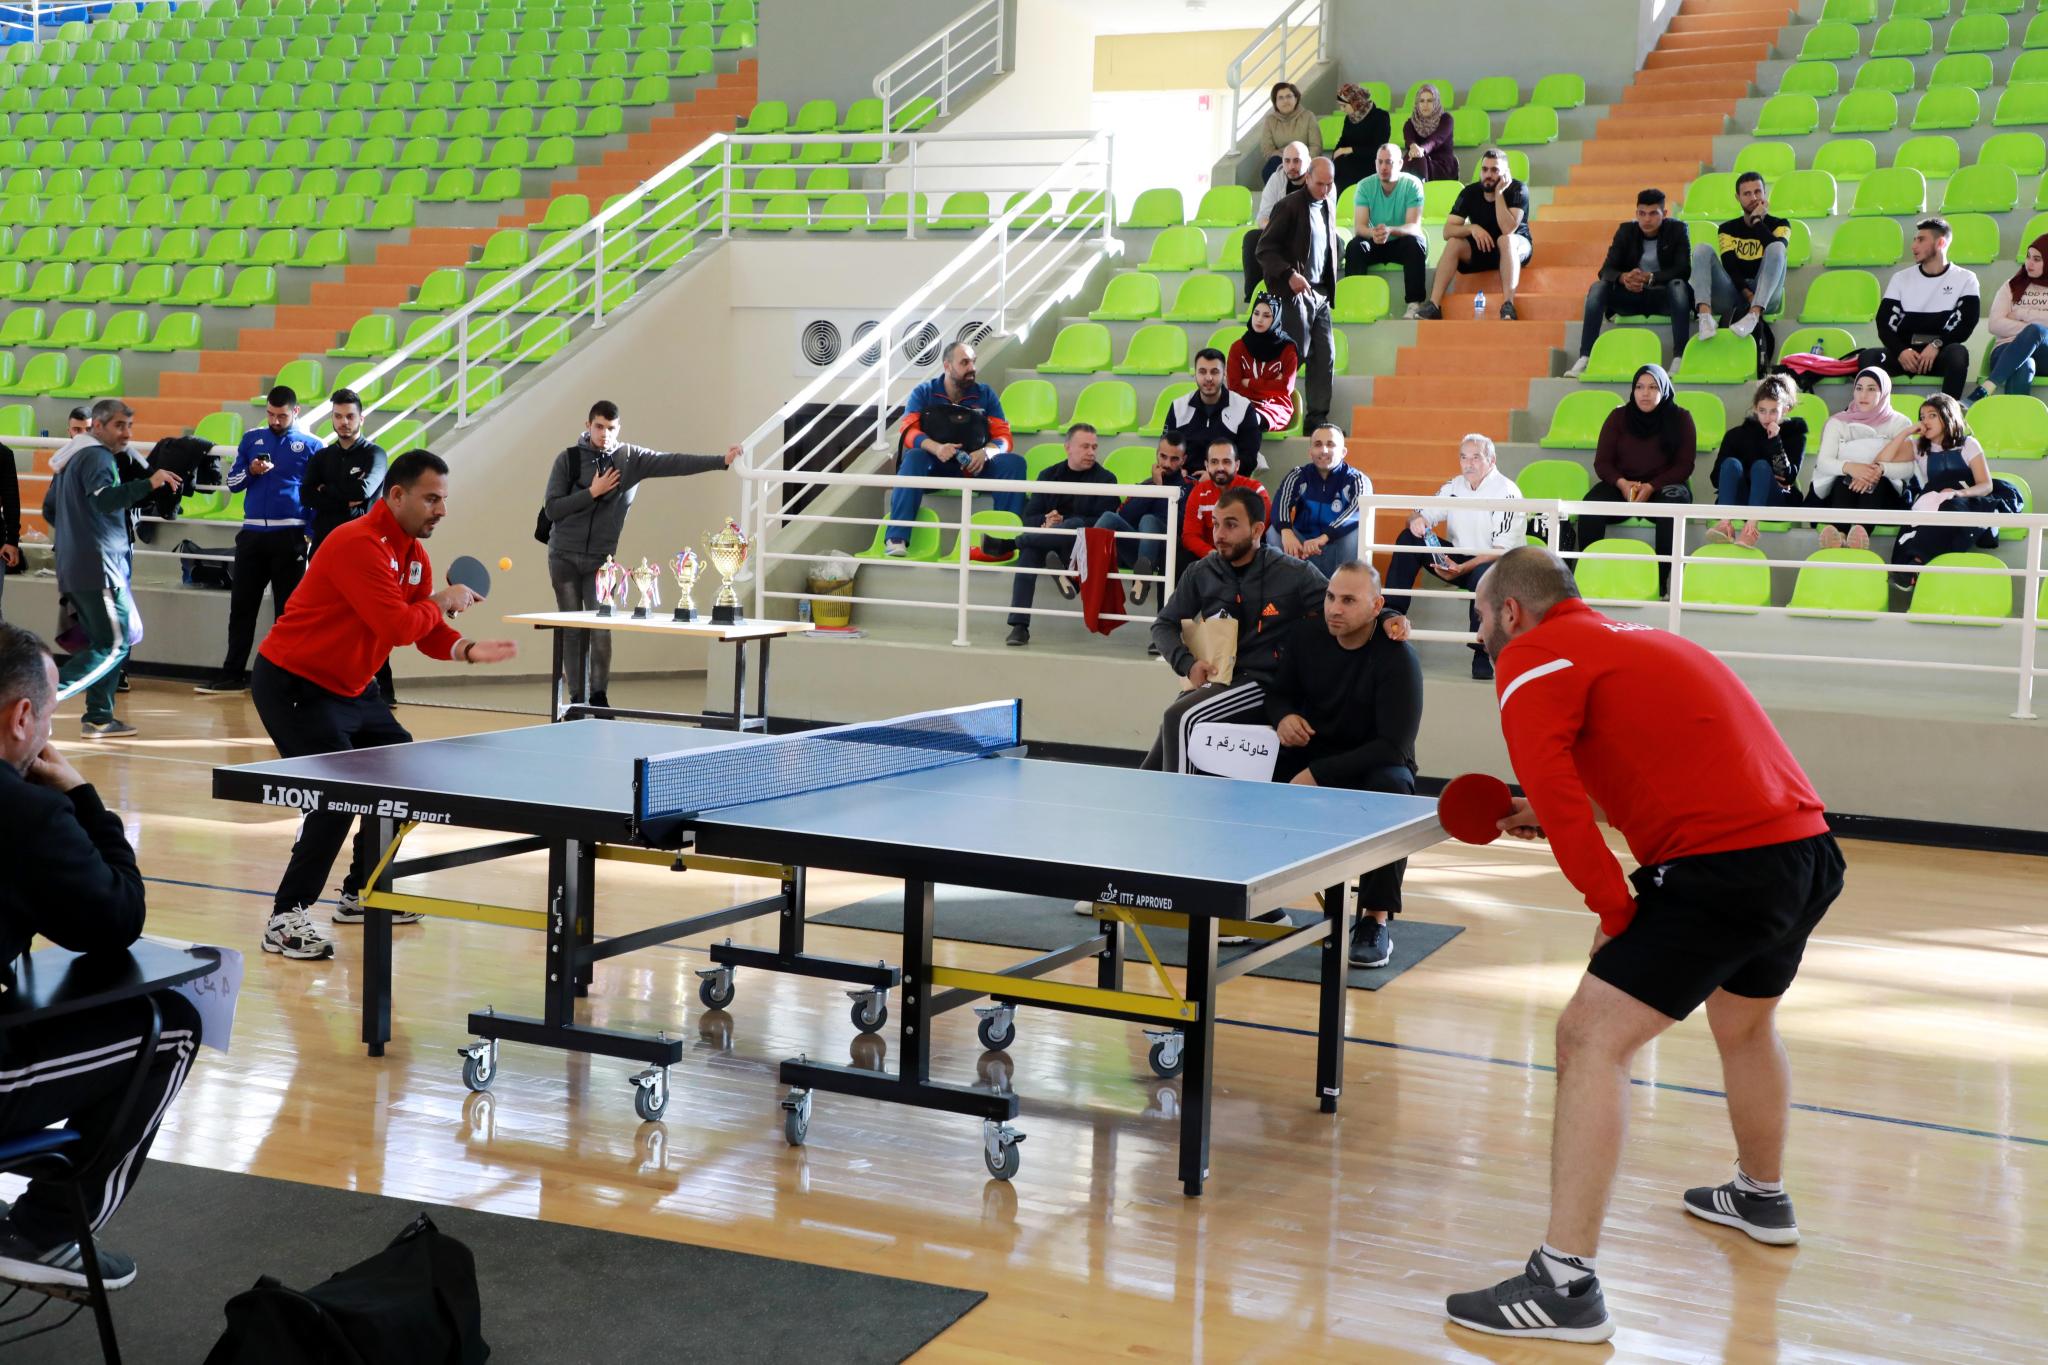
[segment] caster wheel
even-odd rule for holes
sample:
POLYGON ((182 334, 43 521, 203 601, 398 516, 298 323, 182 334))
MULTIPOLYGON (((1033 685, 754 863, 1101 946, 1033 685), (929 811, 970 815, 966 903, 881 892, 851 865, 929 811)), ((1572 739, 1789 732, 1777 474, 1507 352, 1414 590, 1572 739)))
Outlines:
POLYGON ((1151 1067, 1159 1077, 1170 1078, 1180 1075, 1183 1067, 1182 1047, 1177 1043, 1158 1042, 1153 1044, 1148 1053, 1148 1059, 1151 1067), (1168 1047, 1172 1048, 1170 1058, 1168 1054, 1168 1047))
POLYGON ((998 1154, 984 1153, 985 1165, 993 1178, 1007 1182, 1015 1177, 1021 1166, 1021 1148, 1014 1144, 1002 1146, 998 1154))
POLYGON ((698 994, 701 1002, 707 1009, 722 1010, 729 1006, 735 997, 736 989, 734 982, 728 976, 721 990, 714 977, 705 977, 700 983, 698 994))
POLYGON ((878 996, 855 1000, 850 1013, 853 1026, 862 1033, 873 1033, 879 1031, 887 1022, 889 1015, 887 1003, 878 996))
POLYGON ((487 1052, 464 1055, 462 1074, 465 1087, 474 1092, 484 1092, 488 1090, 495 1076, 495 1069, 487 1052))
POLYGON ((977 1035, 986 1050, 999 1052, 1006 1050, 1016 1037, 1014 1023, 1004 1021, 999 1028, 997 1017, 991 1016, 981 1020, 977 1026, 977 1035))
POLYGON ((648 1086, 636 1086, 634 1100, 635 1113, 644 1121, 654 1121, 660 1119, 665 1111, 668 1100, 666 1090, 648 1086))
POLYGON ((785 1136, 789 1146, 802 1147, 806 1141, 811 1105, 810 1092, 794 1092, 782 1103, 785 1114, 785 1136))

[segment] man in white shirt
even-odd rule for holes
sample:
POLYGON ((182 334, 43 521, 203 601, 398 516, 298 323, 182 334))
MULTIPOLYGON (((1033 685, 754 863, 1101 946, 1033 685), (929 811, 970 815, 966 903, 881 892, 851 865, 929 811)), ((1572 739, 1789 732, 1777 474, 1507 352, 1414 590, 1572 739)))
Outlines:
MULTIPOLYGON (((1495 443, 1484 434, 1465 435, 1459 447, 1461 474, 1442 485, 1437 497, 1445 502, 1417 509, 1395 542, 1405 548, 1395 551, 1386 581, 1388 605, 1411 615, 1410 594, 1417 579, 1425 570, 1441 583, 1474 592, 1494 561, 1524 541, 1524 515, 1516 511, 1457 505, 1469 499, 1515 499, 1522 496, 1517 484, 1498 470, 1495 443), (1434 526, 1442 522, 1446 534, 1435 538, 1434 526)), ((1472 678, 1490 680, 1493 676, 1492 661, 1483 648, 1473 644, 1472 678)), ((1476 600, 1468 609, 1469 629, 1478 632, 1476 600)))
POLYGON ((1287 144, 1282 150, 1281 164, 1268 179, 1261 193, 1255 212, 1255 227, 1244 234, 1242 241, 1242 260, 1244 272, 1244 298, 1249 304, 1260 276, 1256 255, 1260 234, 1267 225, 1273 209, 1280 199, 1302 186, 1310 156, 1307 144, 1298 141, 1287 144))
POLYGON ((1981 308, 1978 279, 1970 269, 1953 265, 1947 257, 1953 230, 1944 219, 1930 218, 1918 223, 1911 247, 1913 263, 1895 272, 1888 284, 1875 321, 1879 345, 1863 351, 1862 364, 1883 367, 1889 374, 1938 378, 1945 394, 1961 400, 1971 375, 1970 354, 1964 343, 1976 328, 1981 308))

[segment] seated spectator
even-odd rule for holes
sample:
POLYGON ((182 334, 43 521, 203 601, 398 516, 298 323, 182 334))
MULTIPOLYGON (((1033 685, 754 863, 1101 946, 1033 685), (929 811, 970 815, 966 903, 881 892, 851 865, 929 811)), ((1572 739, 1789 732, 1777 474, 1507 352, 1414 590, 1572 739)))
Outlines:
POLYGON ((1768 214, 1768 186, 1759 172, 1747 171, 1738 176, 1736 194, 1741 216, 1719 224, 1714 243, 1701 242, 1693 251, 1691 289, 1698 321, 1698 339, 1709 340, 1717 333, 1717 318, 1728 321, 1735 335, 1750 337, 1762 322, 1763 315, 1782 300, 1788 261, 1789 221, 1768 214))
MULTIPOLYGON (((1771 507, 1800 505, 1802 498, 1796 484, 1809 432, 1803 419, 1790 415, 1796 400, 1797 388, 1786 374, 1771 374, 1754 391, 1751 409, 1741 425, 1725 435, 1716 460, 1717 504, 1724 506, 1771 507)), ((1751 518, 1737 535, 1730 520, 1724 518, 1706 531, 1708 541, 1755 546, 1760 538, 1759 521, 1751 518)))
POLYGON ((1261 274, 1257 260, 1260 235, 1269 223, 1272 211, 1281 199, 1303 186, 1310 157, 1305 143, 1291 142, 1283 149, 1281 165, 1267 178, 1255 211, 1255 228, 1242 234, 1241 251, 1244 274, 1244 299, 1251 302, 1261 274))
POLYGON ((1185 468, 1187 451, 1177 436, 1163 435, 1156 446, 1154 465, 1144 483, 1177 489, 1174 500, 1133 496, 1099 517, 1095 526, 1117 533, 1117 553, 1121 567, 1138 576, 1128 587, 1127 598, 1133 606, 1143 603, 1151 587, 1146 578, 1159 572, 1167 554, 1164 539, 1139 539, 1133 532, 1156 537, 1166 534, 1170 525, 1177 536, 1188 493, 1194 485, 1185 468))
POLYGON ((1420 221, 1423 208, 1423 182, 1402 170, 1401 150, 1391 143, 1382 145, 1376 155, 1376 174, 1359 181, 1354 192, 1354 235, 1344 254, 1344 274, 1361 274, 1378 264, 1398 264, 1403 272, 1406 319, 1418 318, 1425 295, 1426 235, 1420 221))
POLYGON ((1363 498, 1372 496, 1372 484, 1364 471, 1347 463, 1344 431, 1327 422, 1310 433, 1311 460, 1290 470, 1283 478, 1274 497, 1269 541, 1292 557, 1307 560, 1328 578, 1342 565, 1356 559, 1363 498))
POLYGON ((2028 395, 2040 366, 2048 363, 2048 234, 2041 235, 2028 246, 2023 267, 1993 296, 1986 327, 1993 339, 1988 376, 1969 395, 1964 404, 1965 409, 1994 392, 2028 395))
POLYGON ((0 619, 4 619, 4 588, 7 575, 21 570, 23 559, 19 546, 21 510, 18 476, 15 466, 15 452, 0 441, 0 619))
MULTIPOLYGON (((1492 439, 1474 432, 1459 443, 1460 476, 1446 482, 1436 495, 1443 502, 1418 509, 1398 536, 1386 583, 1386 595, 1400 611, 1411 612, 1412 588, 1425 569, 1440 582, 1475 593, 1494 560, 1524 542, 1524 514, 1510 510, 1458 507, 1458 501, 1469 499, 1515 499, 1522 496, 1517 484, 1497 469, 1497 452, 1492 439), (1445 524, 1448 544, 1429 545, 1436 523, 1445 524)), ((1493 675, 1491 660, 1483 648, 1474 644, 1471 676, 1489 680, 1493 675)), ((1468 609, 1468 629, 1478 631, 1476 600, 1468 609)))
MULTIPOLYGON (((1671 381, 1661 366, 1645 365, 1635 373, 1630 398, 1606 418, 1598 440, 1594 463, 1595 484, 1588 492, 1586 501, 1692 503, 1690 481, 1698 458, 1697 435, 1691 414, 1677 403, 1671 381)), ((1668 582, 1675 524, 1670 518, 1652 518, 1657 553, 1661 556, 1660 582, 1668 582)), ((1616 518, 1582 515, 1578 519, 1578 543, 1582 550, 1605 536, 1616 518)))
MULTIPOLYGON (((185 996, 166 990, 153 996, 160 1015, 160 1036, 131 1105, 122 1106, 147 1029, 149 1001, 137 998, 15 1028, 5 1036, 6 1083, 0 1086, 0 1135, 16 1137, 58 1124, 82 1139, 71 1151, 87 1163, 66 1180, 34 1179, 0 1219, 0 1280, 81 1291, 89 1285, 76 1235, 75 1197, 82 1197, 91 1226, 100 1229, 132 1190, 159 1126, 188 1073, 200 1038, 200 1016, 185 996)), ((0 878, 0 989, 12 991, 14 963, 38 935, 74 953, 118 952, 135 943, 146 923, 145 885, 121 820, 50 742, 59 679, 47 644, 29 631, 0 622, 0 825, 8 834, 7 876, 0 878)), ((135 1261, 96 1242, 99 1269, 109 1290, 126 1287, 136 1277, 135 1261)))
POLYGON ((1307 148, 1309 159, 1322 154, 1322 146, 1319 119, 1303 106, 1300 89, 1292 82, 1280 81, 1273 86, 1270 93, 1271 109, 1261 123, 1261 150, 1266 157, 1261 172, 1261 178, 1270 177, 1280 164, 1283 152, 1289 143, 1299 142, 1307 148))
MULTIPOLYGON (((1872 366, 1859 371, 1853 382, 1851 406, 1831 416, 1824 427, 1808 494, 1809 505, 1868 511, 1897 510, 1905 506, 1903 490, 1913 467, 1902 455, 1888 464, 1888 449, 1896 438, 1911 431, 1914 424, 1890 405, 1891 378, 1883 369, 1872 366)), ((1869 548, 1869 526, 1860 523, 1823 526, 1820 532, 1821 548, 1869 548)))
POLYGON ((1972 270, 1950 264, 1947 254, 1953 231, 1945 220, 1931 217, 1918 224, 1911 247, 1914 264, 1896 271, 1887 286, 1876 320, 1879 346, 1866 349, 1860 357, 1865 365, 1881 366, 1891 375, 1939 376, 1944 394, 1961 399, 1970 376, 1970 355, 1965 342, 1977 325, 1980 309, 1979 282, 1972 270))
MULTIPOLYGON (((1073 557, 1075 536, 1054 533, 1057 527, 1081 532, 1109 513, 1117 502, 1113 495, 1095 496, 1063 491, 1032 492, 1021 515, 1026 528, 1014 543, 1021 557, 1012 576, 1010 631, 1005 643, 1011 646, 1029 645, 1029 612, 1040 575, 1021 571, 1041 567, 1063 572, 1073 557)), ((1076 423, 1065 434, 1065 460, 1038 473, 1037 480, 1114 485, 1117 478, 1097 463, 1099 446, 1098 430, 1090 424, 1076 423)), ((1054 577, 1053 584, 1063 598, 1073 600, 1077 592, 1069 577, 1054 577)))
MULTIPOLYGON (((942 358, 942 374, 917 386, 906 400, 898 474, 909 477, 946 477, 1024 480, 1027 472, 1023 458, 1010 450, 1010 429, 994 389, 977 381, 976 352, 972 344, 957 340, 947 347, 942 358)), ((910 531, 922 502, 923 489, 900 486, 891 492, 885 552, 893 558, 907 554, 910 531)), ((969 558, 977 562, 1001 562, 1009 559, 1009 547, 994 538, 985 536, 983 544, 971 548, 969 558)), ((992 494, 995 510, 1022 514, 1025 495, 1017 491, 992 494)))
MULTIPOLYGON (((1920 405, 1917 425, 1895 436, 1879 462, 1886 464, 1907 463, 1912 471, 1904 496, 1908 506, 1915 512, 1952 511, 1958 514, 1988 511, 1980 502, 1994 491, 1985 451, 1969 431, 1958 401, 1945 394, 1931 396, 1920 405)), ((1890 562, 1896 567, 1926 565, 1938 555, 1971 549, 1977 542, 1981 525, 1963 524, 1952 526, 1910 526, 1900 529, 1890 562)), ((1895 590, 1910 594, 1917 584, 1918 573, 1894 573, 1891 583, 1895 590)))
MULTIPOLYGON (((1423 681, 1418 653, 1393 625, 1403 619, 1386 607, 1378 572, 1368 560, 1350 560, 1330 576, 1323 601, 1323 631, 1303 625, 1266 688, 1265 718, 1276 730, 1282 747, 1273 777, 1296 784, 1414 795, 1417 739, 1423 708, 1423 681)), ((1401 910, 1405 858, 1365 874, 1359 885, 1359 916, 1349 957, 1355 967, 1384 967, 1391 958, 1390 918, 1401 910)))
POLYGON ((1693 262, 1688 229, 1683 221, 1667 215, 1667 198, 1661 189, 1647 188, 1638 193, 1634 219, 1618 226, 1594 283, 1586 297, 1578 356, 1563 377, 1578 380, 1587 368, 1591 351, 1606 318, 1667 313, 1671 322, 1674 356, 1682 353, 1688 339, 1693 297, 1687 276, 1693 262))
POLYGON ((1292 423, 1295 413, 1294 385, 1299 362, 1299 350, 1281 323, 1277 306, 1269 296, 1262 296, 1252 304, 1246 332, 1232 344, 1226 359, 1226 385, 1231 392, 1249 400, 1263 431, 1282 431, 1292 423))
POLYGON ((1212 347, 1204 347, 1194 357, 1195 390, 1178 398, 1169 406, 1164 429, 1190 451, 1206 451, 1216 441, 1228 441, 1235 447, 1240 468, 1253 471, 1263 466, 1261 447, 1264 429, 1251 399, 1225 387, 1226 354, 1212 347))
POLYGON ((82 406, 74 406, 67 415, 67 436, 74 438, 88 431, 91 424, 87 409, 82 406))
POLYGON ((1344 120, 1335 146, 1328 150, 1336 169, 1336 193, 1341 194, 1347 188, 1372 174, 1378 149, 1391 140, 1391 123, 1387 111, 1377 106, 1368 90, 1354 83, 1346 82, 1339 87, 1337 98, 1344 120))
POLYGON ((1270 499, 1261 484, 1239 474, 1235 447, 1227 439, 1211 442, 1206 451, 1204 477, 1192 487, 1186 500, 1181 526, 1181 541, 1187 560, 1182 569, 1183 575, 1194 561, 1207 556, 1217 548, 1213 540, 1212 519, 1224 493, 1233 488, 1243 489, 1261 499, 1262 510, 1258 520, 1262 527, 1270 520, 1270 499))
MULTIPOLYGON (((1166 710, 1159 735, 1142 766, 1148 769, 1187 773, 1187 742, 1197 724, 1208 722, 1262 723, 1265 712, 1264 684, 1271 681, 1299 633, 1317 629, 1314 618, 1322 605, 1327 582, 1319 571, 1264 544, 1266 506, 1249 487, 1229 487, 1212 506, 1215 550, 1189 567, 1152 624, 1152 643, 1157 653, 1190 685, 1166 710), (1237 631, 1235 664, 1231 683, 1212 682, 1210 661, 1197 659, 1182 639, 1183 622, 1219 617, 1235 620, 1237 631)), ((1227 445, 1211 451, 1212 459, 1229 457, 1227 445)))
POLYGON ((1518 315, 1514 301, 1522 267, 1530 260, 1534 248, 1527 219, 1529 203, 1525 187, 1508 176, 1504 152, 1490 147, 1482 154, 1481 180, 1463 187, 1442 228, 1444 241, 1429 299, 1420 306, 1418 317, 1437 319, 1458 274, 1499 272, 1503 294, 1498 315, 1502 320, 1515 320, 1518 315))
POLYGON ((1459 164, 1454 148, 1454 121, 1443 107, 1440 93, 1434 85, 1425 83, 1417 91, 1411 116, 1404 122, 1403 137, 1407 145, 1406 160, 1410 171, 1423 181, 1456 180, 1459 176, 1459 164))

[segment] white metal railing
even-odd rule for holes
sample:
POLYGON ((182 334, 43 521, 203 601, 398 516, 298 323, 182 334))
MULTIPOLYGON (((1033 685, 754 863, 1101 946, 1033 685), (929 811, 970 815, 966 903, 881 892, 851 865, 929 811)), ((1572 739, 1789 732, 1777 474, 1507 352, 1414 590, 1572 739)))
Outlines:
POLYGON ((923 115, 914 110, 911 120, 904 119, 905 112, 927 100, 932 116, 950 115, 954 101, 966 87, 985 76, 995 76, 1003 71, 1006 0, 982 0, 913 48, 876 76, 872 89, 883 105, 882 128, 895 129, 905 121, 914 122, 923 115))
POLYGON ((1231 95, 1231 140, 1233 144, 1245 137, 1268 112, 1267 93, 1273 83, 1300 80, 1313 65, 1331 58, 1332 4, 1327 0, 1294 0, 1231 62, 1226 72, 1226 83, 1231 95))
POLYGON ((17 0, 13 3, 0 4, 0 35, 8 39, 7 46, 25 42, 33 44, 40 42, 43 28, 54 28, 73 21, 90 21, 92 5, 78 0, 17 0))

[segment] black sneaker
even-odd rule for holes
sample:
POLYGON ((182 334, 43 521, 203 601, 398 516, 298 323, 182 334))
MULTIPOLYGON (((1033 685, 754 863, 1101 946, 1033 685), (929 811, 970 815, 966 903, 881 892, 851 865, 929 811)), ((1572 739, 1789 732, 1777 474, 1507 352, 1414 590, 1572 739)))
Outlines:
POLYGON ((1589 1275, 1562 1289, 1552 1284, 1542 1266, 1539 1253, 1533 1253, 1523 1273, 1486 1289, 1451 1295, 1446 1300, 1447 1315, 1458 1325, 1493 1335, 1594 1343, 1610 1340, 1616 1327, 1607 1312, 1596 1275, 1589 1275))
POLYGON ((124 672, 119 675, 116 690, 118 694, 126 694, 132 691, 130 680, 127 674, 124 672))
POLYGON ((611 705, 607 691, 603 689, 593 689, 588 704, 593 707, 609 709, 611 705))
POLYGON ((1020 647, 1029 645, 1030 640, 1030 632, 1028 626, 1022 625, 1012 626, 1005 640, 1006 646, 1020 647))
POLYGON ((1058 575, 1051 580, 1056 590, 1063 599, 1074 600, 1078 594, 1078 589, 1072 578, 1067 575, 1067 558, 1060 552, 1055 551, 1046 553, 1042 567, 1053 570, 1058 575))
POLYGON ((1384 968, 1391 960, 1391 920, 1382 923, 1369 915, 1362 918, 1355 930, 1350 952, 1350 962, 1355 968, 1384 968))
MULTIPOLYGON (((1159 572, 1158 566, 1143 554, 1134 561, 1131 572, 1137 580, 1131 584, 1128 599, 1134 605, 1143 603, 1150 591, 1152 585, 1143 579, 1159 572)), ((1165 595, 1162 590, 1162 601, 1165 595)))
POLYGON ((1758 1195, 1742 1190, 1735 1181, 1720 1186, 1691 1188, 1684 1192, 1683 1203, 1686 1212, 1706 1221, 1740 1229, 1755 1240, 1772 1245, 1795 1245, 1800 1239, 1791 1201, 1787 1194, 1758 1195))
POLYGON ((1513 300, 1504 300, 1500 306, 1499 317, 1503 320, 1518 320, 1518 314, 1513 300))
POLYGON ((1423 320, 1436 320, 1442 317, 1441 311, 1438 305, 1431 301, 1424 301, 1419 306, 1417 317, 1423 320))
POLYGON ((195 687, 194 691, 199 694, 214 695, 231 694, 249 691, 250 685, 247 674, 227 673, 223 672, 195 687))
MULTIPOLYGON (((71 1238, 51 1244, 40 1244, 23 1235, 10 1219, 0 1220, 0 1280, 31 1285, 49 1285, 81 1290, 89 1287, 79 1242, 71 1238)), ((96 1245, 95 1251, 102 1279, 108 1291, 123 1288, 134 1280, 137 1268, 131 1258, 96 1245)))
POLYGON ((104 722, 83 721, 81 727, 82 738, 92 739, 107 738, 122 738, 134 735, 138 732, 135 726, 119 719, 111 719, 104 722))
POLYGON ((1473 658, 1471 666, 1471 677, 1476 680, 1494 680, 1495 670, 1492 660, 1484 648, 1474 646, 1473 651, 1473 658))

